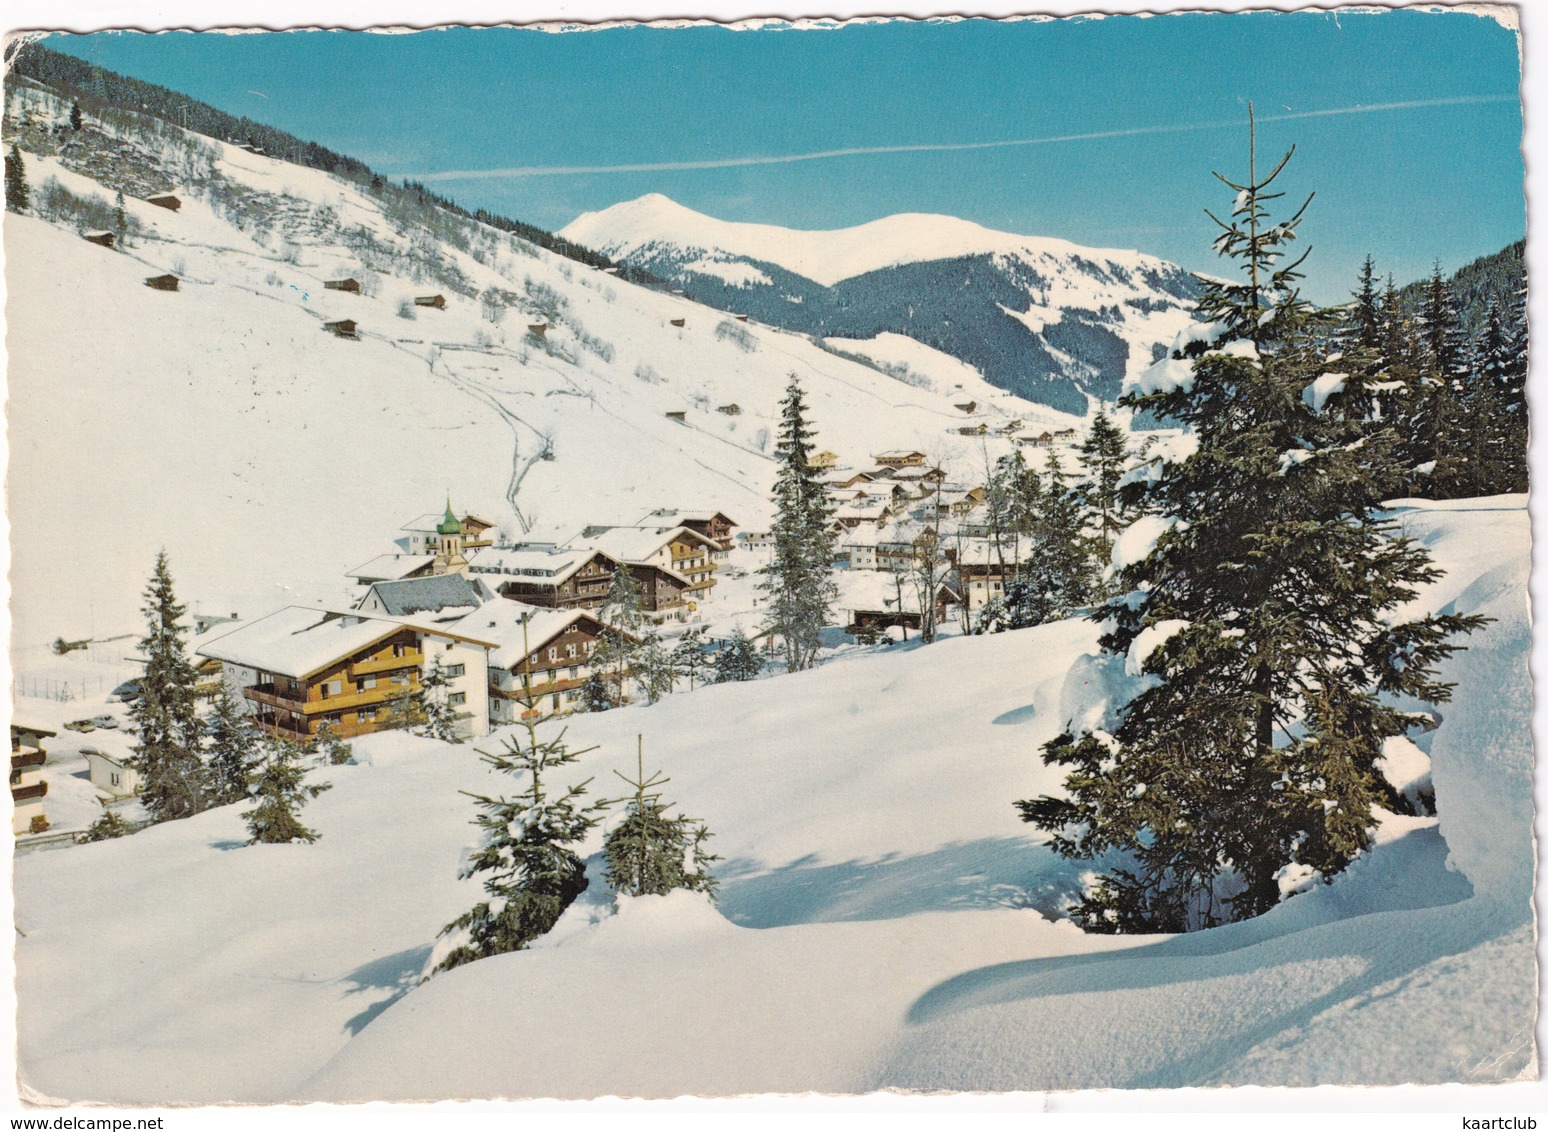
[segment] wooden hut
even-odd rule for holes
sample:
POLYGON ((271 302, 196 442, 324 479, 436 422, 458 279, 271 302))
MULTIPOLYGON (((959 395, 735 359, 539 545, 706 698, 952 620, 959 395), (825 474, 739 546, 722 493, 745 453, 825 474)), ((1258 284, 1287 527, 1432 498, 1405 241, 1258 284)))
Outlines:
POLYGON ((157 276, 145 278, 145 285, 154 289, 174 292, 179 290, 179 280, 177 276, 172 274, 165 274, 157 276))
POLYGON ((716 411, 729 416, 735 416, 740 415, 742 411, 737 403, 733 403, 721 406, 716 411))
POLYGON ((325 281, 324 285, 325 289, 341 291, 356 294, 361 293, 361 283, 352 277, 342 279, 325 281))
POLYGON ((345 338, 353 340, 358 339, 357 325, 354 320, 345 319, 324 323, 324 329, 339 338, 345 338))
POLYGON ((147 203, 175 212, 179 211, 182 203, 179 198, 171 194, 161 194, 147 198, 147 203))
POLYGON ((533 338, 541 340, 546 339, 546 331, 548 327, 548 323, 528 324, 528 332, 533 338))
POLYGON ((748 321, 748 315, 744 313, 734 315, 735 319, 740 322, 745 323, 748 321))
POLYGON ((425 296, 416 296, 413 303, 417 307, 427 307, 441 310, 445 310, 446 302, 444 295, 440 294, 425 296))
POLYGON ((83 238, 88 242, 111 249, 115 248, 117 240, 116 234, 109 231, 84 232, 83 238))
POLYGON ((671 325, 678 328, 683 328, 685 325, 685 319, 681 318, 677 318, 669 320, 671 325))
POLYGON ((686 424, 686 411, 669 411, 665 413, 666 417, 679 423, 686 424))
POLYGON ((964 403, 958 403, 954 406, 959 410, 969 414, 973 413, 977 409, 976 401, 968 401, 964 403))

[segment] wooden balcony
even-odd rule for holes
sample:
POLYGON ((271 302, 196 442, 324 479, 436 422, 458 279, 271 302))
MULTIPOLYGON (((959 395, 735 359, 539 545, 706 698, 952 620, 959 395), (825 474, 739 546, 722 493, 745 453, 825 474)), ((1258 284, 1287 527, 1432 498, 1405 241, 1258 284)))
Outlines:
POLYGON ((386 657, 356 662, 349 665, 347 673, 351 679, 367 675, 409 668, 419 668, 423 662, 423 654, 416 651, 400 656, 386 657))
POLYGON ((518 702, 525 698, 537 699, 556 692, 563 692, 579 688, 585 685, 590 677, 583 677, 574 679, 565 679, 548 682, 539 682, 534 678, 529 693, 519 685, 510 689, 505 689, 491 685, 490 694, 496 698, 518 702))
POLYGON ((13 770, 44 765, 46 761, 46 752, 35 748, 24 749, 11 755, 11 766, 13 770))
POLYGON ((38 799, 48 795, 48 784, 45 780, 37 783, 24 786, 11 786, 12 801, 17 804, 27 801, 38 799))
POLYGON ((247 688, 244 693, 250 700, 297 714, 310 716, 371 706, 379 706, 408 696, 417 689, 418 684, 381 684, 374 688, 340 694, 317 700, 302 700, 274 694, 272 685, 258 685, 247 688))

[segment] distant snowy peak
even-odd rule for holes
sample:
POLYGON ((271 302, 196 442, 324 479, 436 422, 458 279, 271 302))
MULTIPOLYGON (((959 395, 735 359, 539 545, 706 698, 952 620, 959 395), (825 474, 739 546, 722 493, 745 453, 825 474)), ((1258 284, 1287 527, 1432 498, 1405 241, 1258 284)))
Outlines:
POLYGON ((1021 258, 1099 261, 1131 271, 1172 267, 1163 261, 1136 251, 1086 248, 1064 240, 999 232, 953 216, 915 213, 896 214, 850 228, 816 231, 717 219, 686 207, 661 194, 654 193, 601 210, 582 214, 558 234, 617 259, 656 260, 669 257, 686 270, 728 278, 747 269, 737 261, 749 260, 772 264, 827 287, 876 270, 907 264, 979 255, 1003 255, 1021 258))

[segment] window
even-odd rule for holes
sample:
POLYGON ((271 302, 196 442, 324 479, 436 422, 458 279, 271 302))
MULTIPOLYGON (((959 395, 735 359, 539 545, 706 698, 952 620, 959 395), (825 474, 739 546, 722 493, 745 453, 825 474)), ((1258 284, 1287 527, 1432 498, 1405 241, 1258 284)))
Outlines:
POLYGON ((322 683, 320 687, 320 698, 325 700, 331 696, 339 696, 342 692, 342 681, 336 680, 322 683))
POLYGON ((451 693, 448 697, 448 704, 451 706, 460 706, 466 704, 467 694, 462 692, 451 693))
POLYGON ((465 664, 447 665, 443 670, 444 674, 449 678, 457 678, 465 676, 465 664))
POLYGON ((406 655, 406 646, 403 642, 393 643, 392 650, 392 655, 396 658, 400 658, 406 655))
POLYGON ((558 655, 557 647, 551 647, 547 650, 548 660, 551 661, 556 660, 558 655))
POLYGON ((578 666, 572 666, 569 670, 569 678, 572 680, 578 679, 580 670, 578 666))
POLYGON ((367 709, 363 709, 356 712, 357 723, 364 724, 374 722, 375 716, 374 711, 367 709))
POLYGON ((556 710, 560 708, 560 694, 556 691, 552 697, 552 708, 556 710))
POLYGON ((576 645, 572 643, 566 646, 567 656, 570 659, 574 659, 577 654, 577 650, 576 645))

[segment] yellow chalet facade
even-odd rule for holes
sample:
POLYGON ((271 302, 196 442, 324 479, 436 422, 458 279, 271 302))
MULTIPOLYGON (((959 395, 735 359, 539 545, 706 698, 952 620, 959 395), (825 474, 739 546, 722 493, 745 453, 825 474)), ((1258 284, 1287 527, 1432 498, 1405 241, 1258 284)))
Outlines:
POLYGON ((199 646, 198 655, 222 661, 231 684, 249 701, 254 722, 267 733, 303 742, 316 735, 324 722, 342 738, 365 734, 391 727, 437 661, 448 678, 448 698, 463 734, 472 737, 488 733, 488 655, 495 643, 440 625, 428 625, 405 619, 291 606, 199 646))

